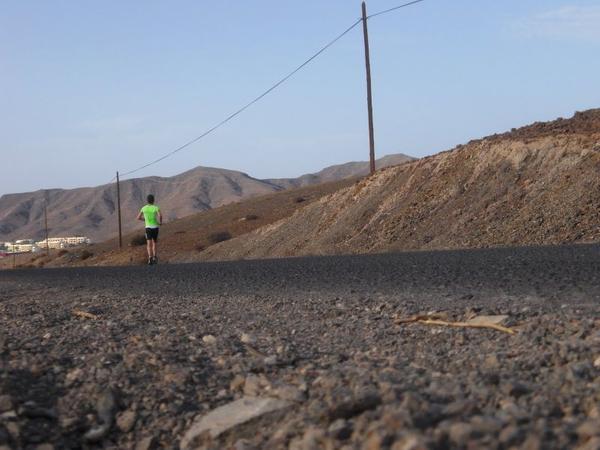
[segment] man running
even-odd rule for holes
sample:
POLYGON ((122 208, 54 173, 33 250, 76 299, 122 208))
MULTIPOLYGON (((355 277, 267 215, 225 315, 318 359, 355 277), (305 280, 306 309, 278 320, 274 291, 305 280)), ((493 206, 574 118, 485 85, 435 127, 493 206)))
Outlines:
POLYGON ((157 264, 156 247, 157 240, 158 238, 159 228, 162 224, 162 215, 158 206, 154 205, 154 195, 150 194, 147 197, 148 204, 142 207, 136 219, 145 222, 145 232, 147 243, 148 265, 157 264))

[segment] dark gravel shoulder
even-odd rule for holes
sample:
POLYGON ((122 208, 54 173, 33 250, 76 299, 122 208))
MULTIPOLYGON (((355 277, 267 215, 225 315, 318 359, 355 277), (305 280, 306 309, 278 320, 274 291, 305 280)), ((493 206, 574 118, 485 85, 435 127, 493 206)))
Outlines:
POLYGON ((472 448, 509 449, 600 448, 600 245, 406 253, 339 257, 317 257, 196 264, 1 271, 0 280, 0 449, 96 448, 135 449, 165 448, 418 449, 472 448), (490 329, 455 328, 418 323, 398 324, 396 319, 434 313, 448 322, 464 321, 479 316, 506 315, 501 324, 517 332, 513 335, 490 329), (240 422, 219 431, 211 421, 216 411, 240 422), (242 419, 246 406, 255 414, 242 419))

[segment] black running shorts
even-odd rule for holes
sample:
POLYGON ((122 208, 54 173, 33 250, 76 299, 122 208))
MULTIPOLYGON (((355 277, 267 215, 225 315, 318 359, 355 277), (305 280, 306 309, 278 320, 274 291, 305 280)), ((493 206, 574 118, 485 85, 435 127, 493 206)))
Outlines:
POLYGON ((157 241, 159 232, 159 228, 147 228, 145 229, 146 239, 149 240, 157 241))

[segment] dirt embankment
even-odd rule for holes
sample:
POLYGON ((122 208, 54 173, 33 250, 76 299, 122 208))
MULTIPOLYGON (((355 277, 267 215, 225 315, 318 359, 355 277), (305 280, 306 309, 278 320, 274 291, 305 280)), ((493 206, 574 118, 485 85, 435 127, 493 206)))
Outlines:
POLYGON ((206 260, 290 256, 318 254, 362 253, 414 249, 472 248, 512 245, 540 245, 600 241, 600 109, 577 114, 572 119, 534 125, 469 143, 456 149, 410 163, 386 169, 347 188, 325 197, 287 218, 234 240, 211 247, 202 255, 206 260))

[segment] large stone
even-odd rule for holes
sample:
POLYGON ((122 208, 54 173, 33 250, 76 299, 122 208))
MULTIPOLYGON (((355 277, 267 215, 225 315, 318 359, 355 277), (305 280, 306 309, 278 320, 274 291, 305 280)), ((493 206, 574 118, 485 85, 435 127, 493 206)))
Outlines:
POLYGON ((224 432, 230 429, 266 414, 289 407, 293 403, 286 401, 272 398, 244 397, 244 398, 234 401, 213 410, 207 414, 198 418, 186 432, 181 441, 180 447, 182 450, 193 449, 195 441, 206 432, 214 439, 224 432))

